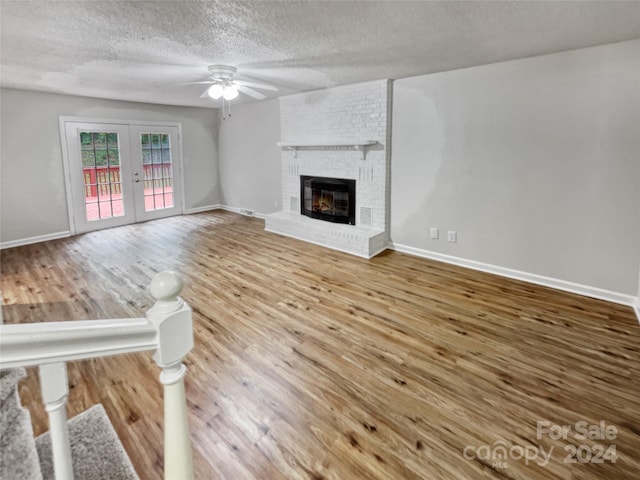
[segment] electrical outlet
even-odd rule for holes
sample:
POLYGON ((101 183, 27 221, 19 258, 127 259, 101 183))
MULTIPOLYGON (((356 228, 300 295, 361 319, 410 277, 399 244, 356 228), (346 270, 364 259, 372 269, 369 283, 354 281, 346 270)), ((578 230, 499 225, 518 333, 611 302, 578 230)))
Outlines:
POLYGON ((457 232, 455 231, 448 231, 448 236, 447 234, 448 241, 452 243, 456 243, 457 241, 457 232))
POLYGON ((435 227, 432 227, 430 230, 430 238, 433 239, 439 239, 439 229, 435 227))

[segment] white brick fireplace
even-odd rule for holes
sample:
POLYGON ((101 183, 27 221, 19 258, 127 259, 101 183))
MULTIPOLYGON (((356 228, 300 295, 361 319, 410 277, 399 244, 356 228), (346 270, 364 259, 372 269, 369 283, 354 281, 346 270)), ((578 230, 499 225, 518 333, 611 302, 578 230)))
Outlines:
POLYGON ((390 128, 391 81, 381 80, 283 97, 280 98, 281 126, 283 211, 266 216, 266 230, 300 239, 367 258, 371 257, 384 250, 389 242, 390 128), (356 180, 355 225, 337 224, 301 215, 301 176, 313 176, 356 180))

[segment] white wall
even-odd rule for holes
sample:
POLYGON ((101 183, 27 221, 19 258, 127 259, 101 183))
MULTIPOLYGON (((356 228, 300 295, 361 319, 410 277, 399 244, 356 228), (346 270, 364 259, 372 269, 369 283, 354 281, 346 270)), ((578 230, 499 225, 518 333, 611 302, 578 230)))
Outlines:
MULTIPOLYGON (((392 143, 391 235, 393 243, 635 296, 640 294, 640 155, 639 40, 394 81, 392 143), (459 243, 446 243, 446 230, 457 230, 459 243), (441 228, 440 240, 428 239, 431 225, 441 228)), ((280 140, 280 108, 277 100, 234 106, 232 118, 219 124, 216 110, 161 106, 9 90, 1 90, 1 183, 0 238, 1 242, 68 230, 58 123, 58 115, 173 121, 183 121, 187 209, 220 203, 267 213, 282 209, 280 150, 274 144, 280 140)))
POLYGON ((250 209, 262 214, 274 212, 282 209, 281 199, 280 149, 276 144, 280 139, 280 118, 279 101, 276 99, 233 106, 231 117, 220 122, 219 148, 221 189, 221 204, 233 207, 250 209))
POLYGON ((130 120, 167 121, 182 122, 186 209, 219 204, 219 188, 217 150, 218 110, 201 108, 166 106, 40 93, 8 89, 1 89, 1 146, 0 241, 5 242, 62 232, 69 230, 58 118, 62 115, 130 120))
POLYGON ((393 243, 541 275, 633 296, 638 292, 638 269, 640 258, 640 40, 398 80, 394 84, 392 164, 392 236, 393 243), (443 230, 457 230, 459 243, 447 243, 443 230), (441 228, 440 240, 429 240, 429 227, 441 228))

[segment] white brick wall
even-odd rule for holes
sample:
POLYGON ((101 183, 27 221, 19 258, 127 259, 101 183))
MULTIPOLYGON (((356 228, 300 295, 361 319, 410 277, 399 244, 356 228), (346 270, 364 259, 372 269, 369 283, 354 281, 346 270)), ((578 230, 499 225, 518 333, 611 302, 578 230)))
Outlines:
MULTIPOLYGON (((280 216, 279 227, 282 233, 298 237, 300 232, 292 233, 291 219, 295 223, 296 213, 309 231, 308 219, 300 214, 300 175, 314 175, 328 177, 356 179, 356 226, 362 231, 370 230, 370 242, 381 248, 388 242, 388 217, 390 158, 388 147, 391 109, 389 103, 391 83, 387 80, 379 80, 295 95, 280 98, 280 123, 283 142, 356 142, 362 140, 375 140, 376 144, 368 149, 366 159, 362 160, 362 152, 345 147, 311 147, 299 149, 296 156, 293 151, 282 149, 282 203, 284 211, 288 213, 285 232, 280 216), (360 216, 362 207, 371 209, 371 225, 362 225, 360 216)), ((316 238, 308 240, 341 250, 346 250, 343 228, 321 220, 312 220, 316 238)), ((372 254, 371 247, 360 253, 368 257, 372 254)))
POLYGON ((281 234, 367 258, 374 256, 385 249, 388 243, 388 236, 385 231, 342 224, 334 224, 314 219, 291 212, 279 212, 265 216, 265 230, 281 234))
MULTIPOLYGON (((297 150, 297 158, 292 151, 282 149, 283 209, 289 214, 285 223, 280 216, 277 229, 282 233, 300 237, 299 229, 292 226, 298 214, 300 222, 304 222, 305 230, 309 230, 308 218, 299 215, 300 175, 306 175, 356 179, 356 225, 359 231, 370 231, 369 242, 385 246, 388 240, 389 163, 390 157, 388 147, 390 123, 389 116, 390 81, 381 80, 288 96, 280 98, 281 118, 281 133, 283 142, 355 142, 363 140, 373 140, 378 143, 367 150, 366 159, 362 160, 362 152, 345 147, 311 147, 297 150), (361 207, 371 208, 371 226, 365 226, 361 224, 361 207)), ((311 241, 342 250, 351 250, 345 247, 344 227, 319 220, 313 220, 313 238, 306 238, 311 241)), ((369 257, 372 253, 371 245, 366 245, 359 254, 369 257)), ((268 228, 274 230, 273 222, 268 228)))

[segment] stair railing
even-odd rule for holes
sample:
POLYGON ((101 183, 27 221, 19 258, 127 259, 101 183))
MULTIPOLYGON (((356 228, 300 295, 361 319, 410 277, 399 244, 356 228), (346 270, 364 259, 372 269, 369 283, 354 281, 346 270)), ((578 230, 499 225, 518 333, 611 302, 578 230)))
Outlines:
POLYGON ((38 366, 43 398, 49 418, 54 468, 56 480, 74 480, 66 415, 66 406, 69 393, 66 362, 143 351, 155 351, 153 358, 162 370, 160 380, 164 387, 164 479, 193 480, 192 454, 189 433, 184 383, 186 368, 182 362, 193 346, 192 310, 179 296, 183 284, 179 275, 173 271, 156 274, 149 289, 156 302, 143 318, 49 322, 18 324, 0 324, 0 367, 7 368, 38 366))

